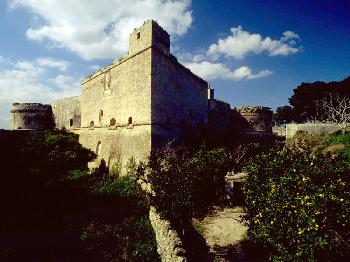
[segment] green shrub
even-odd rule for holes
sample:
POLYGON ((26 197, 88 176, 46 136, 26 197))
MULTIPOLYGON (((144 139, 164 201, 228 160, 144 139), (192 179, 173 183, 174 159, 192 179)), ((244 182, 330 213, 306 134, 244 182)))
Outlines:
POLYGON ((139 168, 139 172, 145 172, 146 179, 150 182, 155 193, 156 197, 151 197, 151 205, 155 206, 161 215, 173 221, 188 221, 193 217, 202 218, 210 209, 211 205, 218 204, 224 195, 224 178, 228 170, 229 157, 227 153, 224 149, 214 149, 210 150, 203 148, 193 151, 183 148, 179 148, 175 150, 164 150, 154 153, 151 157, 147 169, 139 168))
POLYGON ((278 147, 265 154, 260 155, 246 167, 247 177, 244 182, 247 212, 247 218, 249 226, 248 235, 252 241, 264 247, 268 250, 271 260, 278 261, 338 261, 350 257, 350 163, 348 159, 341 156, 317 153, 306 150, 297 150, 293 148, 284 148, 278 147))

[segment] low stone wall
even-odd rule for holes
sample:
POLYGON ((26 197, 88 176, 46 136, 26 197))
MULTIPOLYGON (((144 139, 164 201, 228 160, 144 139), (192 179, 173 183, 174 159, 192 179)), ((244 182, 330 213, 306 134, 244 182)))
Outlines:
POLYGON ((346 124, 337 124, 317 123, 309 123, 305 124, 287 124, 286 127, 286 138, 292 138, 297 132, 298 131, 303 131, 311 135, 329 135, 335 132, 339 131, 346 132, 349 128, 350 123, 346 124))
POLYGON ((156 237, 157 246, 157 250, 161 258, 161 262, 182 262, 187 261, 185 255, 186 251, 183 247, 183 244, 177 233, 171 226, 169 221, 161 218, 154 207, 150 207, 150 211, 149 215, 150 221, 155 233, 156 237))

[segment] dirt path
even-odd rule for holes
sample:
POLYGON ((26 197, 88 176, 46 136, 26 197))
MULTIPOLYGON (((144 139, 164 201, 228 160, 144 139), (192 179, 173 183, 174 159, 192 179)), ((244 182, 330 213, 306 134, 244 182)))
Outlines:
POLYGON ((198 230, 205 239, 213 258, 213 261, 247 261, 246 255, 242 246, 242 244, 245 239, 247 228, 241 221, 241 217, 244 213, 242 207, 235 207, 231 208, 226 208, 218 210, 200 222, 196 222, 195 225, 198 230))

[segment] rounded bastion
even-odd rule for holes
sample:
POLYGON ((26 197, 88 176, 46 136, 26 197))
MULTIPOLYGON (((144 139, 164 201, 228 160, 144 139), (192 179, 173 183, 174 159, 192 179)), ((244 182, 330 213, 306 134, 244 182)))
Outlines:
POLYGON ((37 103, 14 103, 11 108, 11 130, 20 129, 45 130, 53 128, 53 122, 51 106, 43 104, 37 103))
POLYGON ((244 107, 239 107, 235 109, 238 115, 239 119, 237 123, 241 132, 252 132, 267 133, 272 134, 272 113, 271 108, 267 107, 257 106, 242 106, 244 107))

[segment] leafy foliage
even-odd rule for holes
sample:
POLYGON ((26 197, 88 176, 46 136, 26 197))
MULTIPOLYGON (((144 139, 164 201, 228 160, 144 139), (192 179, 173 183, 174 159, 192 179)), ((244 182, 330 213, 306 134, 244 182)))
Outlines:
POLYGON ((179 148, 175 150, 167 149, 153 154, 146 169, 140 171, 144 173, 151 184, 156 197, 151 197, 150 201, 152 205, 156 207, 160 214, 172 221, 188 221, 193 217, 201 218, 207 213, 213 203, 219 203, 223 197, 224 189, 224 177, 229 169, 228 163, 229 157, 227 153, 224 149, 217 149, 209 150, 202 148, 197 151, 193 151, 183 148, 179 148))
POLYGON ((249 164, 246 169, 247 177, 244 184, 249 225, 248 235, 251 240, 263 246, 269 251, 271 260, 278 261, 337 261, 350 258, 350 160, 342 156, 323 154, 316 151, 312 153, 307 147, 301 150, 291 147, 283 147, 279 146, 268 153, 262 154, 249 164))
POLYGON ((321 121, 324 119, 319 119, 323 114, 324 108, 318 106, 318 101, 322 100, 331 94, 349 98, 350 96, 350 76, 342 81, 338 82, 333 82, 327 83, 321 82, 307 83, 303 83, 295 89, 293 90, 294 92, 293 96, 289 100, 289 102, 293 107, 294 114, 296 122, 304 122, 308 120, 317 120, 321 121))
POLYGON ((14 132, 2 131, 0 135, 0 145, 7 150, 1 159, 2 165, 0 198, 2 209, 2 214, 0 218, 0 261, 72 261, 158 261, 154 236, 148 218, 148 212, 149 208, 138 191, 134 180, 126 177, 111 176, 97 170, 90 173, 87 169, 87 162, 94 158, 94 153, 80 146, 77 135, 61 131, 39 132, 14 132))

